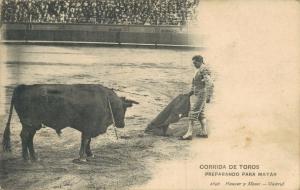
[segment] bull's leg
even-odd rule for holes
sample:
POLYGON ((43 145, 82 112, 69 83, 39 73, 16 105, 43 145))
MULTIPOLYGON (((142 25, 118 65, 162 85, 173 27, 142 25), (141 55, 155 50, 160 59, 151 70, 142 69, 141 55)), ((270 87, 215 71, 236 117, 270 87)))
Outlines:
POLYGON ((93 157, 93 154, 90 147, 91 139, 90 137, 88 140, 88 141, 86 149, 86 153, 87 157, 93 157))
POLYGON ((22 142, 22 156, 24 160, 28 160, 29 159, 28 152, 28 147, 29 133, 28 129, 25 129, 27 128, 23 126, 21 131, 20 135, 22 142))
POLYGON ((81 161, 85 161, 86 159, 85 160, 86 156, 86 151, 89 139, 90 138, 85 137, 82 133, 81 141, 81 145, 79 153, 79 160, 81 161))
POLYGON ((36 161, 37 159, 34 149, 33 143, 33 139, 36 132, 35 130, 31 131, 29 134, 28 145, 28 149, 30 154, 30 158, 32 161, 36 161))
POLYGON ((167 131, 169 126, 170 125, 166 124, 162 126, 163 134, 163 136, 167 137, 168 135, 167 136, 167 131))

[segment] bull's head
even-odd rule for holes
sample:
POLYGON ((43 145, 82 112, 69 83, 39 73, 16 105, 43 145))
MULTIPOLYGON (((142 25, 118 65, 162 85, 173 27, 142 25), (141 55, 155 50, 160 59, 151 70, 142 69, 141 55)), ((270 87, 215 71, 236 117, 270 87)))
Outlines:
POLYGON ((116 127, 120 128, 124 128, 125 127, 125 123, 124 120, 126 111, 128 107, 132 107, 134 103, 135 104, 139 104, 139 103, 133 100, 127 99, 124 97, 119 98, 121 99, 121 105, 122 103, 121 107, 120 112, 116 113, 114 112, 115 119, 116 125, 116 127))

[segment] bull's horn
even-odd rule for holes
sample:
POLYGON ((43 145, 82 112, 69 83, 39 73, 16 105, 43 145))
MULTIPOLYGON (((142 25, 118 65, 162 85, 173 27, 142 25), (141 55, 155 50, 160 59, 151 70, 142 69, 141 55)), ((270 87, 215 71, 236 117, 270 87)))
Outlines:
POLYGON ((139 102, 133 100, 127 99, 126 98, 126 102, 135 104, 139 104, 139 102))

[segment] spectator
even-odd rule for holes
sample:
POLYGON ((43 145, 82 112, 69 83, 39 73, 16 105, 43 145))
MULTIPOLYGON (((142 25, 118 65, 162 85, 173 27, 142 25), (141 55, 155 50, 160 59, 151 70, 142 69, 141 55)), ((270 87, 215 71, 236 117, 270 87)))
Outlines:
POLYGON ((87 23, 110 24, 117 24, 150 25, 183 25, 194 17, 196 8, 200 0, 25 0, 3 0, 1 20, 5 22, 18 23, 30 22, 37 23, 87 23))

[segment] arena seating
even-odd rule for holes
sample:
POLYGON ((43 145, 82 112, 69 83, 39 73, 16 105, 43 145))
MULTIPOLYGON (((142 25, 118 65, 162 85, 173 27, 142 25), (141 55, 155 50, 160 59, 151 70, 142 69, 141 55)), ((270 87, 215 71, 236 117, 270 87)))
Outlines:
POLYGON ((191 20, 192 20, 195 15, 195 10, 200 0, 2 0, 2 11, 1 20, 5 23, 86 23, 101 24, 144 25, 184 25, 191 20))

